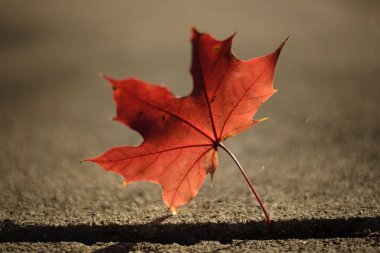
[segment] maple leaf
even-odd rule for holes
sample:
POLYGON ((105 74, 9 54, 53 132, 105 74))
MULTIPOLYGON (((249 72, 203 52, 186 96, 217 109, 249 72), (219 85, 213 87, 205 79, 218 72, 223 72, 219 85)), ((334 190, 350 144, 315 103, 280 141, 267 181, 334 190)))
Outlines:
POLYGON ((193 28, 191 37, 192 47, 192 62, 191 71, 194 85, 191 94, 185 97, 177 98, 165 87, 132 78, 121 80, 117 80, 104 76, 110 83, 113 89, 113 96, 117 109, 117 114, 114 119, 139 132, 145 140, 138 146, 114 147, 101 155, 87 160, 101 165, 105 170, 117 173, 124 177, 124 184, 140 181, 146 181, 161 184, 163 199, 174 214, 177 208, 187 203, 196 196, 206 177, 207 173, 214 174, 218 164, 217 151, 218 147, 224 149, 235 161, 256 197, 266 216, 269 225, 270 219, 261 201, 240 164, 234 156, 222 143, 227 137, 231 137, 264 120, 254 120, 253 116, 261 105, 276 92, 273 88, 273 80, 276 63, 285 41, 273 53, 246 61, 238 59, 231 51, 232 42, 234 35, 223 41, 217 40, 207 33, 200 33, 193 28))

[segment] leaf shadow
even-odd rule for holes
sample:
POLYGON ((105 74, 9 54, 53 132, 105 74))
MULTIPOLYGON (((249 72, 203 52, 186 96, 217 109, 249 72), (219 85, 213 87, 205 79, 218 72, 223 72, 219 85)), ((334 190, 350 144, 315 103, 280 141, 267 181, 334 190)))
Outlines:
MULTIPOLYGON (((79 242, 90 245, 100 242, 117 242, 110 249, 125 248, 123 249, 133 248, 134 243, 143 242, 148 242, 164 244, 168 244, 175 243, 183 245, 192 245, 202 241, 218 241, 221 243, 229 243, 235 240, 268 240, 273 239, 264 221, 253 221, 245 223, 194 223, 182 224, 162 223, 170 216, 164 216, 158 218, 147 224, 125 225, 112 224, 104 225, 90 225, 86 224, 78 225, 57 226, 41 225, 19 225, 9 220, 5 220, 0 223, 0 242, 59 242, 63 241, 70 242, 79 242)), ((317 239, 343 237, 361 237, 368 236, 374 232, 380 231, 380 216, 374 217, 361 217, 326 219, 304 219, 300 220, 294 219, 274 221, 275 227, 277 231, 277 239, 317 239)))

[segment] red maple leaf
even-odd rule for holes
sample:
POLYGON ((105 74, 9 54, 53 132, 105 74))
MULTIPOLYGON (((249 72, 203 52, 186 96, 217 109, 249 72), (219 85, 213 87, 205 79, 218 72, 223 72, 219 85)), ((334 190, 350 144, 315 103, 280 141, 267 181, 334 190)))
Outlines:
POLYGON ((263 205, 243 169, 231 152, 223 145, 222 141, 229 137, 233 136, 264 120, 253 120, 253 116, 261 105, 276 92, 273 88, 273 80, 276 63, 284 43, 273 53, 246 61, 240 60, 231 52, 232 36, 223 41, 216 40, 208 34, 203 34, 193 29, 191 38, 192 46, 192 60, 191 73, 193 78, 194 86, 190 95, 179 98, 175 97, 167 88, 140 80, 132 78, 121 80, 117 80, 104 76, 110 83, 113 89, 113 96, 117 109, 117 114, 114 119, 139 132, 145 140, 138 146, 114 147, 101 155, 87 160, 98 164, 106 170, 122 175, 126 184, 138 181, 146 181, 156 183, 162 186, 163 200, 175 214, 177 208, 187 203, 196 196, 206 177, 207 173, 214 174, 218 164, 217 151, 218 147, 224 149, 235 161, 256 197, 266 216, 269 225, 270 219, 263 205))

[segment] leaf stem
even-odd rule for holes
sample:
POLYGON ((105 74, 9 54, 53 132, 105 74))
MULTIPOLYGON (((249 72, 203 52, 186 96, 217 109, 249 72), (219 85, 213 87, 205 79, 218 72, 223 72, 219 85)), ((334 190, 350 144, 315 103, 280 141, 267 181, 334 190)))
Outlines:
POLYGON ((272 224, 270 218, 270 217, 260 198, 254 188, 245 171, 237 159, 234 155, 228 148, 224 146, 224 144, 220 142, 218 145, 219 146, 231 157, 238 167, 240 171, 244 177, 252 192, 256 198, 261 208, 265 215, 267 224, 272 233, 274 234, 273 231, 272 224))

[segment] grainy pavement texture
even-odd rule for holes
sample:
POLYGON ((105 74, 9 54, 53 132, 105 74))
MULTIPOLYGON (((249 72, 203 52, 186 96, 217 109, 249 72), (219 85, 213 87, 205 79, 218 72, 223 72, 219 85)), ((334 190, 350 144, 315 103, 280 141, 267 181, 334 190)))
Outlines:
POLYGON ((380 208, 379 197, 380 170, 379 163, 380 135, 379 90, 380 72, 380 1, 293 1, 0 1, 0 252, 122 252, 126 251, 155 252, 249 252, 254 251, 277 252, 291 251, 356 252, 380 252, 380 208), (239 58, 247 59, 268 53, 275 49, 287 35, 291 36, 279 60, 275 81, 276 94, 263 105, 255 117, 270 117, 267 121, 226 142, 245 168, 268 209, 277 229, 277 239, 269 233, 262 213, 233 161, 222 150, 212 189, 208 178, 197 197, 173 216, 162 201, 160 186, 147 183, 135 183, 121 190, 122 177, 104 171, 97 165, 78 161, 99 154, 113 146, 139 144, 142 139, 138 134, 111 119, 115 114, 110 86, 98 76, 99 71, 117 78, 133 76, 155 83, 163 83, 177 95, 187 95, 192 89, 190 72, 190 28, 193 24, 201 31, 212 33, 216 38, 223 39, 238 31, 232 49, 239 58))

